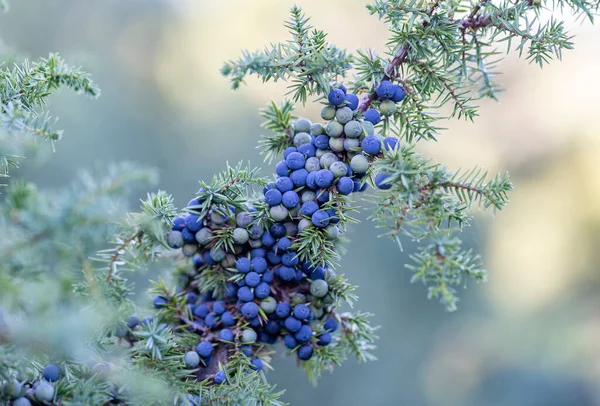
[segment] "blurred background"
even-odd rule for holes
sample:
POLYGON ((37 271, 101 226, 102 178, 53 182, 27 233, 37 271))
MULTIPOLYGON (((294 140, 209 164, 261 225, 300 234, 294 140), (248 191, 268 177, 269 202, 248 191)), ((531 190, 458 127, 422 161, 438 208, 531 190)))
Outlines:
MULTIPOLYGON (((283 399, 295 405, 395 405, 460 406, 600 405, 600 249, 600 113, 600 81, 595 79, 600 68, 600 28, 568 19, 568 26, 575 35, 576 50, 565 53, 562 63, 556 62, 542 69, 510 56, 500 67, 506 92, 500 95, 500 102, 485 102, 475 123, 448 121, 439 142, 421 146, 422 152, 455 168, 479 165, 493 172, 510 170, 516 187, 507 210, 493 217, 488 213, 476 213, 477 221, 464 238, 484 256, 491 280, 485 285, 472 285, 463 293, 458 312, 447 314, 439 304, 427 300, 424 286, 409 284, 410 275, 404 267, 412 248, 407 240, 403 253, 390 241, 377 238, 377 230, 366 220, 350 230, 351 246, 342 263, 344 273, 360 287, 358 308, 375 313, 374 323, 381 324, 377 363, 362 365, 349 361, 313 389, 292 358, 277 359, 268 378, 287 391, 283 399)), ((56 50, 70 62, 87 66, 104 92, 95 102, 64 93, 56 97, 51 107, 66 135, 43 162, 23 162, 23 171, 12 173, 38 182, 41 187, 58 188, 72 183, 78 170, 125 160, 158 167, 161 177, 160 188, 172 193, 180 207, 187 203, 201 178, 207 180, 229 162, 247 161, 262 166, 262 160, 255 146, 262 132, 258 110, 272 100, 280 101, 285 92, 285 84, 262 84, 254 79, 235 94, 218 72, 223 61, 237 57, 244 48, 253 49, 288 38, 282 23, 293 1, 111 0, 13 0, 11 13, 0 16, 0 35, 7 46, 35 59, 56 50)), ((331 43, 351 49, 374 47, 383 52, 387 28, 367 13, 362 1, 301 1, 314 26, 328 31, 331 43)), ((297 112, 316 120, 319 107, 311 104, 297 112)), ((140 276, 139 285, 146 289, 148 275, 140 276)))

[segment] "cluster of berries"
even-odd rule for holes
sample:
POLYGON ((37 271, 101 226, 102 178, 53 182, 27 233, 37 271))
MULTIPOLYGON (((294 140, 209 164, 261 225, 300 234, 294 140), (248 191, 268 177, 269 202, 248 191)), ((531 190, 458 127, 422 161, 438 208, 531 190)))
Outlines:
MULTIPOLYGON (((216 385, 227 381, 226 371, 218 369, 233 348, 248 356, 255 370, 262 370, 261 352, 266 344, 275 344, 279 339, 303 361, 311 358, 316 348, 331 344, 340 322, 333 308, 335 300, 329 285, 335 274, 333 270, 300 260, 295 243, 304 229, 315 228, 331 240, 337 239, 342 231, 338 223, 345 207, 336 200, 337 195, 344 196, 367 189, 366 177, 373 160, 387 150, 398 148, 398 139, 393 137, 384 138, 376 134, 375 127, 382 116, 395 113, 396 103, 404 99, 406 91, 400 86, 383 80, 377 89, 378 103, 363 114, 358 110, 359 100, 357 96, 347 92, 343 85, 333 85, 320 116, 327 121, 324 125, 300 118, 294 124, 289 146, 276 166, 276 179, 263 188, 263 201, 242 211, 223 205, 213 205, 203 217, 199 216, 203 201, 195 199, 188 204, 188 216, 175 219, 168 240, 169 245, 192 259, 196 273, 184 290, 189 311, 183 313, 194 315, 192 321, 182 314, 182 322, 200 336, 198 345, 185 354, 183 362, 189 367, 200 369, 199 378, 211 377, 216 385), (200 297, 195 284, 208 268, 224 273, 228 281, 224 292, 209 292, 200 297), (224 235, 230 235, 234 243, 232 250, 217 242, 224 235)), ((381 173, 375 176, 375 184, 382 189, 390 187, 381 173)), ((169 303, 166 297, 155 297, 154 306, 160 308, 169 303)))

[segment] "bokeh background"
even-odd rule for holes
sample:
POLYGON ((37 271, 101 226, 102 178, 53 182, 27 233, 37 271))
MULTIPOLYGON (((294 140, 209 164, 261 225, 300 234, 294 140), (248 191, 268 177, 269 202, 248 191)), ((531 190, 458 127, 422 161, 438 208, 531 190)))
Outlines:
MULTIPOLYGON (((461 406, 600 405, 600 155, 600 80, 600 28, 568 19, 568 25, 575 36, 576 49, 543 70, 511 56, 501 66, 501 81, 507 89, 497 102, 484 102, 476 123, 448 122, 439 142, 421 146, 422 152, 455 168, 479 165, 493 172, 510 169, 516 187, 507 210, 495 216, 476 212, 477 221, 464 238, 483 255, 491 278, 486 285, 472 285, 463 293, 459 311, 448 315, 439 304, 427 300, 424 286, 409 284, 410 274, 403 267, 413 246, 407 240, 403 253, 392 242, 377 238, 377 231, 365 217, 348 235, 354 241, 342 263, 344 273, 360 287, 358 308, 375 313, 374 323, 380 324, 379 361, 365 366, 349 361, 313 389, 291 357, 276 360, 269 379, 287 390, 284 399, 295 405, 395 405, 461 406)), ((256 49, 270 42, 288 39, 282 23, 292 2, 288 0, 227 0, 223 1, 185 0, 13 0, 11 13, 0 17, 0 34, 7 46, 34 58, 56 51, 89 69, 103 90, 102 98, 91 102, 63 92, 50 105, 66 135, 53 153, 40 163, 23 162, 24 170, 12 173, 38 182, 43 187, 58 188, 72 183, 78 170, 127 159, 159 168, 162 188, 172 193, 181 207, 189 200, 200 179, 208 179, 227 162, 247 161, 262 166, 256 143, 262 133, 258 110, 273 99, 279 101, 285 93, 285 84, 262 84, 255 79, 235 94, 218 72, 223 60, 237 57, 243 48, 256 49)), ((315 26, 329 31, 330 41, 351 50, 373 46, 383 52, 387 28, 366 12, 362 1, 332 0, 302 0, 301 4, 315 26)), ((317 119, 318 107, 311 104, 297 113, 317 119)), ((145 275, 139 278, 141 289, 148 286, 145 275)))

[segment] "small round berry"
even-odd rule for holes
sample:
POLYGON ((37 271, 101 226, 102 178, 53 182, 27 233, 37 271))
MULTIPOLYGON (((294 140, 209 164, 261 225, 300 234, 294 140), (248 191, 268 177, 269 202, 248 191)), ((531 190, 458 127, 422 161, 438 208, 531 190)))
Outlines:
POLYGON ((319 123, 315 123, 311 125, 310 132, 311 135, 316 137, 317 136, 323 134, 324 130, 324 127, 319 123))
POLYGON ((205 317, 204 321, 207 327, 211 328, 215 327, 218 322, 218 321, 215 315, 211 313, 210 313, 205 317))
POLYGON ((185 227, 185 219, 182 217, 178 217, 173 220, 172 230, 177 231, 182 231, 185 227))
POLYGON ((291 152, 287 157, 285 160, 287 165, 289 169, 294 170, 296 170, 304 167, 305 163, 305 158, 303 154, 298 152, 291 152))
POLYGON ((184 362, 186 366, 190 368, 194 368, 198 366, 200 362, 200 358, 199 354, 195 351, 188 351, 184 356, 184 362))
POLYGON ((322 134, 315 137, 315 147, 319 149, 327 149, 329 144, 329 137, 326 135, 322 134))
POLYGON ((236 223, 238 227, 246 228, 247 227, 252 223, 253 219, 252 215, 248 212, 241 212, 237 214, 236 219, 236 223))
POLYGON ((339 179, 336 184, 336 188, 338 192, 342 195, 348 195, 352 192, 354 188, 354 184, 351 178, 344 176, 339 179))
POLYGON ((372 108, 369 109, 364 112, 364 119, 369 122, 375 125, 379 123, 381 119, 381 117, 380 113, 376 110, 372 108))
POLYGON ((330 317, 328 318, 327 318, 324 324, 324 328, 326 331, 333 332, 337 330, 339 326, 339 324, 335 318, 330 317))
MULTIPOLYGON (((343 124, 337 121, 331 120, 333 121, 329 121, 325 128, 326 134, 330 136, 328 137, 336 138, 341 136, 343 132, 344 127, 343 124)), ((329 145, 329 141, 328 139, 328 143, 329 145)))
POLYGON ((331 90, 328 95, 328 101, 331 105, 338 106, 342 105, 344 103, 345 99, 345 92, 340 89, 331 89, 331 90))
POLYGON ((330 344, 332 340, 332 336, 331 333, 327 332, 325 332, 319 336, 319 342, 318 340, 319 345, 324 346, 326 346, 330 344))
POLYGON ((50 383, 46 382, 40 382, 38 386, 35 388, 34 393, 35 399, 41 402, 51 402, 54 397, 54 387, 50 383))
POLYGON ((364 155, 356 155, 351 159, 350 164, 352 170, 359 173, 363 173, 367 171, 369 167, 369 163, 367 159, 364 155))
POLYGON ((289 349, 294 349, 298 344, 293 334, 288 334, 284 336, 284 342, 285 346, 289 349))
POLYGON ((335 107, 328 105, 326 105, 322 108, 321 113, 321 118, 325 120, 331 120, 335 117, 336 109, 335 107))
POLYGON ((282 193, 277 189, 270 189, 272 190, 268 190, 265 194, 265 202, 270 206, 276 206, 280 204, 282 199, 282 193))
POLYGON ((279 176, 286 176, 288 175, 290 171, 285 161, 281 161, 276 164, 276 174, 279 176))
POLYGON ((343 91, 344 95, 346 95, 347 91, 346 87, 343 84, 335 82, 335 83, 332 84, 332 88, 336 88, 339 89, 343 91))
POLYGON ((204 245, 208 244, 212 239, 213 238, 213 234, 212 230, 206 227, 205 227, 201 229, 195 234, 195 239, 199 244, 204 245))
POLYGON ((221 248, 214 246, 210 249, 210 255, 212 259, 216 262, 220 262, 225 259, 226 255, 226 252, 221 248))
POLYGON ((324 279, 325 277, 325 273, 323 268, 321 267, 317 267, 313 269, 310 274, 310 279, 315 280, 320 279, 324 279))
POLYGON ((332 224, 331 224, 326 227, 327 237, 331 240, 335 240, 340 237, 339 236, 340 232, 338 227, 332 224))
POLYGON ((274 238, 278 238, 282 237, 286 235, 286 230, 285 226, 281 223, 273 223, 269 228, 270 233, 274 238))
POLYGON ((183 255, 187 257, 191 257, 195 255, 197 253, 198 249, 198 248, 197 244, 184 244, 183 248, 182 246, 182 251, 183 255))
POLYGON ((244 244, 248 241, 249 237, 249 234, 246 229, 237 227, 239 228, 234 228, 233 235, 233 240, 234 240, 236 244, 240 244, 240 245, 244 244))
POLYGON ((239 258, 236 262, 236 268, 239 272, 243 273, 247 273, 250 272, 251 266, 251 262, 248 258, 242 257, 243 258, 239 258))
POLYGON ((349 102, 345 105, 353 111, 357 109, 359 104, 359 97, 354 94, 348 93, 350 94, 346 94, 346 101, 349 102))
POLYGON ((18 398, 21 393, 23 388, 21 384, 18 380, 14 379, 12 379, 7 382, 5 382, 4 387, 4 391, 6 395, 10 398, 18 398))
POLYGON ((273 297, 269 296, 268 296, 261 301, 260 306, 263 311, 268 314, 270 314, 276 311, 277 306, 277 302, 276 301, 273 297))
POLYGON ((281 177, 276 180, 275 185, 278 190, 282 193, 286 193, 285 192, 293 189, 293 184, 292 180, 288 177, 281 177))
POLYGON ((253 270, 257 273, 260 274, 264 273, 266 270, 268 265, 265 259, 266 258, 258 257, 254 257, 256 258, 252 258, 251 262, 253 270))
POLYGON ((386 150, 393 150, 399 148, 399 141, 397 138, 393 137, 387 137, 383 139, 383 144, 386 150))
POLYGON ((299 261, 298 256, 297 258, 297 253, 293 251, 289 251, 282 255, 282 263, 286 266, 290 267, 294 267, 298 265, 299 261))
POLYGON ((224 326, 232 326, 236 323, 235 318, 232 313, 231 314, 228 310, 221 315, 221 321, 224 326))
POLYGON ((213 352, 213 347, 210 342, 206 341, 202 341, 196 346, 196 351, 202 358, 206 358, 210 357, 213 352))
POLYGON ((360 145, 360 141, 357 139, 346 138, 344 141, 344 149, 347 151, 356 151, 360 145))
POLYGON ((353 117, 353 111, 348 107, 341 107, 343 108, 339 108, 336 112, 336 120, 341 124, 345 124, 351 121, 353 117))
POLYGON ((224 302, 220 300, 219 301, 215 301, 213 304, 213 312, 218 315, 220 315, 224 313, 226 311, 225 302, 224 302))
POLYGON ((329 147, 332 151, 336 152, 340 152, 344 151, 344 138, 330 138, 329 143, 329 147))
POLYGON ((377 188, 383 190, 387 190, 391 188, 393 184, 389 183, 385 183, 386 179, 388 179, 390 175, 388 174, 380 173, 375 176, 375 184, 377 188))
POLYGON ((199 304, 199 305, 195 307, 193 311, 193 315, 200 318, 205 318, 208 314, 210 311, 207 305, 205 304, 199 304))
POLYGON ((269 284, 264 281, 260 283, 259 283, 254 290, 254 294, 257 299, 263 299, 269 296, 270 292, 270 288, 269 284))
MULTIPOLYGON (((289 214, 288 210, 284 207, 280 205, 278 205, 270 208, 269 212, 271 219, 272 219, 277 222, 283 221, 288 218, 289 214)), ((290 192, 285 192, 288 193, 290 192)))
POLYGON ((264 364, 262 360, 258 358, 255 358, 251 360, 252 366, 251 368, 256 371, 260 371, 264 368, 264 364))
POLYGON ((245 356, 249 357, 252 355, 253 351, 251 346, 249 345, 242 345, 241 347, 240 345, 240 349, 245 356))
POLYGON ((375 91, 379 99, 391 99, 393 96, 395 91, 395 87, 394 86, 391 82, 387 80, 382 80, 378 86, 375 91))
POLYGON ((296 192, 292 190, 293 191, 288 191, 283 194, 282 198, 282 202, 285 207, 289 209, 291 209, 295 207, 299 204, 300 200, 300 198, 296 192))
POLYGON ((329 213, 324 210, 318 210, 311 217, 312 224, 320 228, 325 228, 329 223, 329 213))
POLYGON ((294 317, 295 317, 300 320, 304 320, 307 319, 310 313, 310 309, 306 305, 302 304, 299 304, 294 307, 293 313, 294 317))
POLYGON ((298 348, 297 353, 298 358, 302 360, 308 360, 312 357, 313 353, 313 348, 311 345, 305 344, 298 348))
POLYGON ((295 123, 295 131, 296 133, 303 132, 310 132, 312 124, 308 119, 304 118, 299 118, 295 123))
POLYGON ((404 88, 400 85, 394 85, 394 93, 391 99, 392 101, 396 103, 400 102, 404 100, 406 96, 406 92, 404 88))
POLYGON ((291 307, 289 303, 285 302, 279 302, 276 307, 275 314, 281 319, 283 319, 289 316, 291 312, 291 307))
POLYGON ((338 157, 334 154, 330 152, 327 152, 320 158, 319 163, 320 161, 320 166, 324 169, 328 169, 333 163, 338 161, 338 157))
POLYGON ((250 288, 246 286, 243 286, 238 289, 237 294, 238 299, 243 302, 251 302, 254 298, 254 294, 250 288))
POLYGON ((198 215, 190 214, 185 219, 186 228, 191 232, 195 233, 199 231, 202 227, 202 221, 200 221, 200 219, 198 215))
POLYGON ((308 325, 303 325, 294 335, 294 337, 298 342, 303 343, 309 341, 312 336, 312 328, 308 325))
POLYGON ((318 187, 325 188, 332 186, 334 180, 334 176, 332 172, 327 169, 323 169, 316 172, 315 182, 318 187))
POLYGON ((219 332, 219 338, 224 341, 231 342, 235 341, 234 340, 234 335, 233 331, 227 328, 223 329, 219 332))
POLYGON ((242 306, 241 311, 245 318, 247 319, 251 319, 257 316, 259 311, 259 307, 253 302, 247 302, 242 306))
POLYGON ((302 322, 296 318, 292 316, 290 316, 285 319, 284 325, 287 330, 293 333, 294 333, 299 330, 302 326, 302 322))
POLYGON ((310 293, 314 296, 318 298, 321 298, 326 296, 328 292, 328 284, 325 280, 321 279, 317 279, 312 282, 310 288, 310 293))
POLYGON ((170 231, 167 237, 167 242, 170 247, 174 249, 177 249, 182 247, 184 243, 183 237, 181 232, 179 231, 170 231))
POLYGON ((314 145, 310 144, 303 144, 298 147, 298 152, 302 154, 305 158, 314 157, 316 153, 316 149, 314 145))
POLYGON ((279 276, 282 280, 287 281, 292 281, 295 277, 296 274, 295 269, 287 266, 283 266, 278 269, 279 271, 279 276))
POLYGON ((244 329, 242 333, 242 342, 247 343, 252 343, 256 342, 257 338, 257 333, 252 329, 244 329))
MULTIPOLYGON (((159 309, 163 307, 167 304, 167 301, 164 297, 160 296, 156 296, 153 301, 153 304, 156 309, 159 309)), ((47 366, 44 370, 49 367, 53 368, 57 368, 54 370, 59 371, 58 368, 55 364, 51 364, 47 366)), ((46 379, 49 380, 51 379, 46 379)))
POLYGON ((21 397, 16 399, 15 399, 12 404, 14 406, 31 406, 31 402, 25 397, 21 397))
POLYGON ((392 116, 397 110, 396 104, 391 100, 385 100, 381 102, 379 107, 382 114, 386 116, 392 116))
POLYGON ((252 271, 247 274, 246 275, 244 279, 247 286, 251 287, 255 287, 259 285, 261 281, 260 275, 257 273, 252 271))
POLYGON ((349 138, 357 138, 361 136, 363 132, 363 128, 361 123, 357 121, 353 120, 348 122, 347 122, 344 127, 344 131, 345 135, 349 138))
POLYGON ((311 228, 314 226, 311 220, 304 218, 303 218, 299 221, 298 226, 298 231, 301 232, 306 229, 311 228))
POLYGON ((329 167, 329 171, 331 171, 335 178, 338 178, 343 176, 346 175, 347 169, 345 163, 344 163, 340 161, 337 161, 332 163, 329 167))
POLYGON ((381 149, 381 142, 379 138, 375 135, 368 135, 363 139, 362 144, 363 151, 371 155, 376 155, 380 153, 381 149))

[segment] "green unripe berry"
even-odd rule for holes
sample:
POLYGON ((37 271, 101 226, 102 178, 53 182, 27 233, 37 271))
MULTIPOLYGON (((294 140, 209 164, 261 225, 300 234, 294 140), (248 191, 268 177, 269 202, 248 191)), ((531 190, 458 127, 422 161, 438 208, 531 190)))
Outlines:
POLYGON ((323 107, 321 111, 321 115, 322 119, 327 120, 331 120, 335 118, 336 112, 336 108, 332 106, 328 105, 327 105, 323 107))
POLYGON ((325 279, 331 279, 335 277, 336 277, 336 273, 332 268, 329 268, 325 269, 325 279))
POLYGON ((294 293, 291 298, 290 303, 293 306, 306 303, 306 297, 304 294, 300 293, 294 293))
POLYGON ((321 299, 324 304, 326 305, 330 305, 334 303, 335 301, 332 295, 330 293, 328 294, 327 294, 321 299))
POLYGON ((249 238, 249 234, 247 230, 243 228, 235 228, 233 232, 233 237, 234 241, 238 244, 243 244, 247 242, 249 238))
POLYGON ((186 366, 190 368, 194 368, 197 367, 200 363, 200 357, 196 351, 188 351, 184 356, 184 362, 186 366))
POLYGON ((310 132, 312 124, 308 119, 304 118, 300 118, 296 121, 295 126, 295 133, 299 133, 303 132, 307 133, 310 132))
POLYGON ((22 391, 22 386, 17 380, 13 379, 11 380, 5 384, 5 393, 11 398, 15 398, 19 397, 22 391))
POLYGON ((340 152, 344 151, 344 138, 330 138, 329 141, 329 146, 332 151, 336 152, 340 152))
POLYGON ((309 133, 304 132, 303 132, 296 134, 294 137, 294 143, 295 147, 299 147, 301 145, 306 144, 310 144, 312 140, 312 138, 309 133))
POLYGON ((213 236, 213 233, 211 229, 207 227, 205 227, 198 231, 195 236, 196 240, 199 244, 204 245, 208 244, 211 240, 213 236))
POLYGON ((362 124, 362 126, 367 135, 373 135, 375 132, 375 128, 373 124, 371 122, 367 121, 363 121, 362 124))
POLYGON ((233 268, 235 265, 237 259, 236 259, 235 255, 231 254, 226 254, 225 259, 220 262, 221 266, 224 268, 233 268))
POLYGON ((272 219, 277 222, 280 222, 288 218, 289 214, 288 210, 284 207, 281 205, 277 205, 279 206, 274 206, 270 208, 269 212, 272 219))
POLYGON ((338 161, 338 159, 336 155, 330 152, 326 152, 320 159, 320 164, 321 168, 326 169, 328 169, 332 163, 338 161))
POLYGON ((315 192, 310 190, 305 190, 307 191, 302 192, 301 198, 301 202, 303 203, 316 200, 316 194, 315 192))
POLYGON ((259 248, 262 247, 262 241, 259 239, 251 239, 249 240, 251 247, 255 248, 259 248))
POLYGON ((311 220, 304 218, 303 218, 299 221, 298 226, 298 232, 302 232, 305 229, 313 227, 313 224, 311 220))
POLYGON ((344 142, 344 147, 346 151, 351 151, 354 149, 359 147, 360 143, 361 142, 357 139, 346 138, 344 142))
POLYGON ((317 279, 312 282, 310 287, 310 291, 312 295, 319 298, 323 298, 327 295, 328 291, 328 283, 324 280, 321 279, 317 279))
POLYGON ((313 136, 324 134, 324 127, 319 123, 313 123, 310 129, 310 134, 313 136))
POLYGON ((341 136, 343 132, 343 126, 340 122, 334 121, 333 120, 328 122, 325 128, 326 134, 330 136, 331 137, 336 138, 341 136))
POLYGON ((53 400, 54 396, 54 388, 49 382, 41 381, 35 389, 34 395, 36 399, 41 402, 49 402, 53 400))
POLYGON ((182 252, 184 256, 189 257, 195 255, 198 249, 198 248, 197 244, 184 244, 182 248, 182 252))
POLYGON ((338 238, 339 238, 339 236, 340 232, 338 227, 334 225, 328 225, 326 228, 327 235, 329 239, 334 240, 338 238))
POLYGON ((360 122, 353 120, 345 124, 344 128, 344 132, 348 138, 358 138, 363 132, 363 128, 360 122))
POLYGON ((263 311, 268 314, 275 312, 277 304, 277 302, 273 297, 269 296, 261 301, 260 306, 263 311))
POLYGON ((381 113, 386 116, 390 116, 394 114, 396 112, 397 108, 395 103, 391 100, 385 100, 380 103, 380 104, 379 108, 381 113))
POLYGON ((226 256, 226 252, 221 248, 215 246, 210 249, 210 255, 212 259, 216 262, 220 262, 224 260, 226 256))
POLYGON ((316 158, 320 159, 324 154, 328 152, 328 150, 321 149, 317 149, 315 155, 316 158))
POLYGON ((257 338, 257 334, 254 330, 250 329, 247 329, 242 332, 242 342, 247 343, 253 343, 255 342, 257 338))
MULTIPOLYGON (((306 160, 305 164, 305 168, 308 172, 312 172, 317 171, 321 169, 319 158, 315 157, 311 157, 306 160)), ((322 151, 324 150, 320 150, 318 151, 322 151)), ((325 153, 324 151, 323 154, 325 153)))
POLYGON ((212 211, 210 215, 210 219, 213 223, 217 225, 221 225, 225 223, 227 221, 228 217, 216 211, 212 211))
POLYGON ((356 172, 361 173, 366 173, 369 167, 369 163, 367 159, 364 155, 356 155, 351 159, 350 164, 351 168, 356 172))
POLYGON ((335 178, 338 178, 346 175, 347 171, 347 168, 345 163, 338 161, 336 161, 331 164, 328 169, 332 172, 335 178))
POLYGON ((336 118, 339 123, 344 124, 345 124, 352 120, 353 116, 353 111, 348 107, 341 107, 343 108, 339 108, 336 112, 336 118))
POLYGON ((322 307, 316 306, 314 303, 310 305, 309 308, 312 312, 315 318, 316 319, 320 319, 323 315, 324 311, 322 307))

